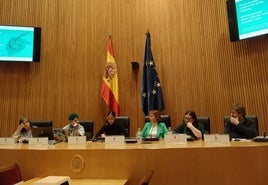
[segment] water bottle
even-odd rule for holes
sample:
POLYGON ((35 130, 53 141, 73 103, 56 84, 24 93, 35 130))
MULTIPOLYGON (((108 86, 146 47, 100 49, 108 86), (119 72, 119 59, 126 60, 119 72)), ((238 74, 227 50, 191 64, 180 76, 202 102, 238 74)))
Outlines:
POLYGON ((172 130, 171 127, 168 127, 168 133, 167 134, 171 135, 172 134, 172 130))
POLYGON ((138 128, 136 135, 137 142, 141 142, 142 137, 140 128, 138 128))
POLYGON ((18 143, 18 142, 20 138, 18 133, 16 131, 12 136, 14 139, 14 143, 18 143))

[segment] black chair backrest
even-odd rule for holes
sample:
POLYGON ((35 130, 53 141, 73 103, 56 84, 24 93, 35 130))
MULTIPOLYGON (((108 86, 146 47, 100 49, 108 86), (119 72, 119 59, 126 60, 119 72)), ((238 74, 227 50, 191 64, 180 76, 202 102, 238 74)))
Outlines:
MULTIPOLYGON (((257 135, 259 135, 259 131, 258 120, 257 115, 246 115, 245 117, 248 119, 252 120, 255 124, 257 135)), ((225 123, 225 122, 229 120, 230 118, 230 116, 224 116, 224 125, 225 123)))
POLYGON ((259 134, 259 128, 258 123, 258 119, 256 115, 246 115, 245 117, 252 120, 255 124, 256 129, 257 133, 258 136, 259 134))
POLYGON ((31 121, 31 125, 33 126, 40 127, 52 127, 53 123, 52 124, 52 120, 33 120, 35 121, 31 121))
POLYGON ((224 125, 230 118, 230 116, 224 116, 224 125))
POLYGON ((205 134, 210 134, 211 133, 210 124, 210 118, 208 117, 197 117, 197 121, 203 124, 205 129, 205 134))
MULTIPOLYGON (((161 116, 161 120, 164 124, 165 122, 165 124, 167 128, 171 127, 171 120, 170 115, 161 115, 160 118, 161 116)), ((145 119, 145 123, 148 122, 149 122, 149 116, 146 116, 145 119)))
POLYGON ((126 136, 127 137, 131 136, 130 135, 130 120, 129 116, 117 116, 116 119, 119 123, 121 123, 124 128, 125 128, 126 136))
POLYGON ((84 127, 85 131, 86 140, 88 141, 92 139, 94 135, 93 136, 94 132, 94 121, 92 120, 82 120, 84 121, 79 121, 80 124, 84 127))

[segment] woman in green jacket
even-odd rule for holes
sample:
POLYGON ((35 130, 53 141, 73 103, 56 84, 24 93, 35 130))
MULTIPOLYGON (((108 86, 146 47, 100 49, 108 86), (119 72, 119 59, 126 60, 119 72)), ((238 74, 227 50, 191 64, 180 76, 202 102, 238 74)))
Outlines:
POLYGON ((168 131, 167 127, 166 127, 165 123, 161 122, 160 112, 157 110, 151 110, 149 113, 149 122, 145 123, 144 127, 142 131, 142 137, 145 138, 164 138, 164 136, 168 131))

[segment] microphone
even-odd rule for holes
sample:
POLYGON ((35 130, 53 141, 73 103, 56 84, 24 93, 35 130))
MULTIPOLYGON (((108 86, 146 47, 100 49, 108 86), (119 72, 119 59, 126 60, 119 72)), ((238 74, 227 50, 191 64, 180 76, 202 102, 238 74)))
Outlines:
MULTIPOLYGON (((266 140, 266 128, 267 130, 266 125, 265 123, 265 129, 263 135, 264 140, 266 140)), ((268 142, 268 139, 267 140, 268 142)))
POLYGON ((266 138, 266 134, 267 128, 265 123, 264 127, 265 125, 264 136, 264 140, 266 138))
POLYGON ((268 137, 266 137, 266 127, 265 125, 265 130, 263 134, 263 136, 257 136, 253 138, 253 141, 258 142, 268 142, 268 137))

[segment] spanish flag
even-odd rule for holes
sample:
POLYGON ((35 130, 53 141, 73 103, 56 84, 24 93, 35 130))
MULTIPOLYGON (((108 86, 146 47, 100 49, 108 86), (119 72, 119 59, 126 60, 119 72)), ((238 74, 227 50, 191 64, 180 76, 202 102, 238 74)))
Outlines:
POLYGON ((116 116, 119 116, 120 114, 119 100, 118 91, 118 84, 117 69, 114 56, 114 51, 113 51, 111 35, 109 35, 108 43, 107 48, 107 55, 106 68, 103 77, 102 81, 101 94, 102 97, 109 108, 116 113, 116 116))

